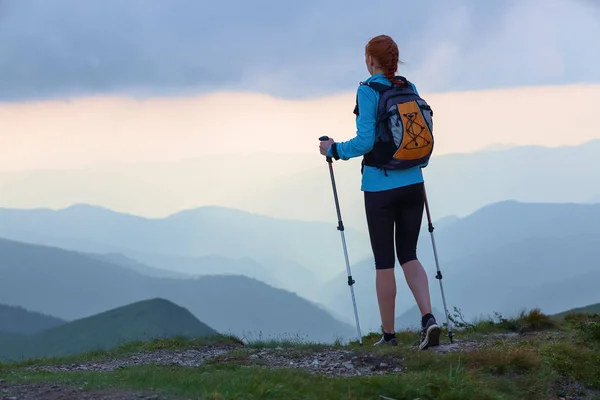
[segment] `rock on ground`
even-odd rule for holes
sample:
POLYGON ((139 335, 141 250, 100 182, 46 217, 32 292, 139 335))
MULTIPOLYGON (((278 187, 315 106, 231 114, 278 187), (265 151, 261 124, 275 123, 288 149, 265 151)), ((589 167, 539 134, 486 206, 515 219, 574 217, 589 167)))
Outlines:
POLYGON ((90 362, 65 365, 30 366, 26 370, 35 371, 62 372, 69 371, 99 371, 106 372, 133 366, 153 364, 154 365, 167 365, 191 367, 197 367, 202 365, 209 360, 212 360, 221 355, 226 354, 232 351, 232 346, 209 346, 201 349, 175 350, 140 351, 128 356, 90 362))
MULTIPOLYGON (((355 351, 348 349, 331 348, 314 351, 290 348, 286 349, 279 348, 249 349, 247 356, 236 354, 230 357, 231 351, 244 346, 227 346, 209 346, 197 349, 142 351, 126 356, 122 356, 109 359, 81 363, 60 365, 31 366, 26 369, 32 371, 64 372, 69 371, 95 371, 106 372, 128 367, 142 365, 166 365, 190 367, 198 367, 208 362, 236 362, 248 365, 256 364, 269 368, 278 368, 289 367, 302 369, 312 373, 317 373, 332 376, 358 376, 392 374, 403 372, 402 361, 403 352, 408 350, 399 348, 398 352, 374 353, 355 351)), ((471 341, 463 341, 455 338, 454 343, 443 343, 438 347, 430 349, 438 353, 459 352, 472 351, 486 345, 489 340, 471 341)), ((489 338, 493 340, 516 339, 515 335, 489 338)), ((415 347, 412 351, 420 351, 415 347)))
POLYGON ((265 349, 255 352, 248 357, 252 363, 260 364, 268 368, 281 368, 288 367, 301 369, 312 373, 333 376, 359 376, 378 375, 403 372, 401 354, 375 354, 355 352, 344 349, 329 349, 316 351, 292 352, 278 348, 276 349, 265 349))

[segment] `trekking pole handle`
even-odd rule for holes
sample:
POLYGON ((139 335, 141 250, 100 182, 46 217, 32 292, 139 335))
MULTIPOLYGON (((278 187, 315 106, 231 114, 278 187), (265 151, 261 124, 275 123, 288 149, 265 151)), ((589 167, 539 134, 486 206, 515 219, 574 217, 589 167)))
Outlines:
MULTIPOLYGON (((328 141, 329 139, 329 137, 327 136, 322 136, 318 139, 321 141, 328 141)), ((332 158, 328 156, 326 156, 326 160, 328 163, 332 163, 332 158)))

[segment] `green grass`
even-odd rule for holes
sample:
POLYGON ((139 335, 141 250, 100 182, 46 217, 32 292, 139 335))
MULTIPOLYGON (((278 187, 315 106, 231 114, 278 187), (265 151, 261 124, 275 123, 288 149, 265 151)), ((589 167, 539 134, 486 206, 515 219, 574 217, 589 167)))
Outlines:
POLYGON ((158 389, 165 393, 186 397, 213 399, 357 399, 376 398, 380 395, 401 399, 425 396, 438 399, 494 399, 499 390, 510 396, 511 389, 502 390, 502 386, 507 382, 495 383, 490 379, 485 386, 481 385, 483 378, 463 368, 459 365, 451 366, 443 373, 438 372, 424 373, 409 372, 403 375, 379 377, 328 378, 321 376, 313 376, 309 373, 290 369, 268 370, 258 367, 233 366, 214 366, 191 369, 149 366, 137 367, 104 374, 83 373, 63 374, 40 374, 33 378, 25 378, 20 381, 34 380, 63 381, 90 389, 107 387, 111 385, 136 390, 158 389))
POLYGON ((0 359, 16 360, 28 358, 66 356, 93 350, 103 350, 108 349, 137 340, 146 340, 150 338, 168 338, 178 336, 195 337, 214 336, 218 334, 215 330, 201 322, 186 309, 164 299, 152 299, 138 302, 63 324, 57 327, 31 335, 22 335, 18 337, 0 336, 0 359))
POLYGON ((22 361, 10 362, 0 362, 0 372, 35 365, 48 365, 69 364, 103 360, 119 357, 125 357, 131 354, 142 351, 172 350, 195 349, 213 345, 242 345, 242 342, 234 336, 224 335, 213 336, 198 338, 175 337, 164 339, 155 339, 148 341, 136 341, 127 343, 108 350, 98 350, 86 352, 77 355, 56 357, 38 358, 30 358, 22 361))
POLYGON ((29 363, 7 364, 0 366, 0 378, 10 382, 61 382, 90 390, 110 387, 143 391, 151 389, 178 397, 218 400, 233 399, 344 399, 352 400, 377 399, 382 396, 397 400, 431 399, 448 400, 477 400, 547 399, 577 395, 584 399, 600 399, 600 338, 597 334, 598 316, 579 314, 558 323, 536 310, 512 318, 501 318, 475 323, 475 328, 465 327, 455 330, 456 338, 460 340, 482 338, 486 333, 527 333, 511 341, 491 340, 487 345, 468 352, 441 354, 430 351, 416 351, 411 349, 416 339, 416 332, 399 332, 398 337, 401 344, 398 348, 373 348, 372 342, 379 338, 379 332, 364 337, 364 346, 360 347, 356 344, 327 346, 286 341, 259 342, 243 347, 235 337, 224 337, 195 340, 174 339, 132 343, 107 352, 97 352, 61 360, 38 360, 29 363), (336 378, 310 374, 306 371, 291 368, 271 369, 249 362, 247 355, 255 349, 281 347, 283 352, 304 354, 327 348, 353 349, 357 354, 376 353, 399 359, 403 372, 383 376, 336 378), (26 365, 55 362, 72 363, 94 358, 122 356, 141 350, 197 348, 212 344, 237 344, 239 348, 226 356, 197 368, 145 365, 101 373, 85 372, 53 373, 24 371, 26 365))

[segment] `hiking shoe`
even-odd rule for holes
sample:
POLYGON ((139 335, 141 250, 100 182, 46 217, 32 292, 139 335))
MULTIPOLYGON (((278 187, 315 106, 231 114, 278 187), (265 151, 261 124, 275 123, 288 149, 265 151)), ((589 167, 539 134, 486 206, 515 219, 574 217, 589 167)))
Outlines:
POLYGON ((384 336, 382 336, 380 340, 373 345, 375 346, 386 345, 397 346, 398 344, 397 340, 395 337, 387 341, 386 341, 384 336))
POLYGON ((435 318, 431 317, 427 322, 425 326, 422 328, 421 332, 419 349, 424 350, 430 347, 434 347, 439 345, 440 343, 441 328, 437 324, 435 318))

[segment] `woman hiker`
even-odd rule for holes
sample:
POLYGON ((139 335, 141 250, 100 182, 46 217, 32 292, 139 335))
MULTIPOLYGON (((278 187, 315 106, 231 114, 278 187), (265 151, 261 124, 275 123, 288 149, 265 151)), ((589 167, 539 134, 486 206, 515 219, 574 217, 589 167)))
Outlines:
MULTIPOLYGON (((397 345, 394 323, 395 313, 396 283, 394 269, 396 255, 422 315, 420 343, 420 350, 439 345, 441 330, 432 314, 431 302, 426 272, 417 258, 416 251, 424 207, 424 192, 421 165, 403 170, 382 170, 375 167, 364 165, 363 170, 361 189, 364 193, 366 217, 376 271, 376 290, 384 335, 375 345, 397 345)), ((320 143, 320 151, 322 155, 344 160, 365 155, 372 150, 374 143, 379 92, 362 83, 357 90, 357 104, 360 111, 356 119, 357 132, 356 137, 344 142, 336 142, 332 139, 320 143)), ((394 79, 399 62, 399 52, 396 44, 388 35, 380 35, 370 40, 365 49, 365 60, 367 69, 371 76, 363 83, 372 82, 382 83, 390 86, 394 79)))

